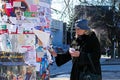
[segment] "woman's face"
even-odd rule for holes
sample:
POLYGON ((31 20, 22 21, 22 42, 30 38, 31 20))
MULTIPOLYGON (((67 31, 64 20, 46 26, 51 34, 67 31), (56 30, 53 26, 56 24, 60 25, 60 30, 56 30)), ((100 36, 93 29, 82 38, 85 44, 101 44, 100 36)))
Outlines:
POLYGON ((81 35, 83 35, 85 32, 85 30, 83 30, 77 27, 76 29, 75 27, 76 36, 81 35))

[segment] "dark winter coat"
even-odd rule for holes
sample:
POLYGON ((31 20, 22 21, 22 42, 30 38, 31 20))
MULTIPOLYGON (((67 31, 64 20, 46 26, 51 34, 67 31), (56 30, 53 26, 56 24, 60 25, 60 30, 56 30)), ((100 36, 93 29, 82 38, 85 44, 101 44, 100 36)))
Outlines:
POLYGON ((60 66, 65 63, 72 59, 73 64, 71 72, 70 80, 80 80, 79 78, 80 72, 81 72, 83 71, 85 66, 87 66, 87 69, 92 73, 98 74, 101 75, 101 72, 100 59, 101 54, 100 49, 100 45, 98 39, 95 34, 96 33, 92 32, 88 35, 84 35, 80 36, 72 42, 71 46, 73 47, 74 45, 75 49, 76 49, 80 51, 80 56, 76 58, 75 57, 71 58, 71 55, 70 55, 68 50, 65 54, 58 54, 58 56, 56 58, 56 63, 59 67, 60 66), (94 71, 87 56, 87 54, 90 54, 91 60, 93 61, 95 68, 97 72, 94 71))

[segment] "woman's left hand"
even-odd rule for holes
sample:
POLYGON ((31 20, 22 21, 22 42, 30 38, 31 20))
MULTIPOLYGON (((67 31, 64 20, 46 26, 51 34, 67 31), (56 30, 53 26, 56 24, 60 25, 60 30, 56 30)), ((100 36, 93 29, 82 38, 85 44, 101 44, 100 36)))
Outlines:
POLYGON ((72 51, 72 54, 70 51, 70 55, 73 57, 79 57, 80 56, 80 52, 78 51, 72 51))

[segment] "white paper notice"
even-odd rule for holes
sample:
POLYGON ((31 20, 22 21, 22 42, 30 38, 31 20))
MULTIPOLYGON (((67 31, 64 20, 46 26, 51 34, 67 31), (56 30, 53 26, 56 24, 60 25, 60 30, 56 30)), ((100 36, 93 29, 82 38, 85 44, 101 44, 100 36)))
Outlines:
POLYGON ((38 35, 37 36, 42 42, 44 47, 45 47, 49 46, 50 34, 39 30, 34 30, 32 31, 36 34, 34 35, 38 35))
POLYGON ((50 4, 44 2, 40 2, 39 5, 47 8, 50 8, 50 4))
POLYGON ((40 63, 36 63, 36 71, 40 71, 40 63))
POLYGON ((14 24, 18 24, 17 23, 16 17, 9 17, 10 21, 14 24))
POLYGON ((9 30, 10 34, 12 32, 16 32, 17 27, 15 26, 17 25, 10 25, 9 30))
POLYGON ((11 3, 6 3, 6 7, 7 9, 11 9, 12 7, 11 3))
POLYGON ((19 26, 18 29, 18 33, 21 33, 22 35, 23 31, 23 27, 19 26))
POLYGON ((14 1, 13 3, 13 7, 21 7, 21 2, 14 1))
POLYGON ((25 30, 32 31, 33 27, 34 29, 34 24, 30 23, 23 23, 22 26, 25 30))

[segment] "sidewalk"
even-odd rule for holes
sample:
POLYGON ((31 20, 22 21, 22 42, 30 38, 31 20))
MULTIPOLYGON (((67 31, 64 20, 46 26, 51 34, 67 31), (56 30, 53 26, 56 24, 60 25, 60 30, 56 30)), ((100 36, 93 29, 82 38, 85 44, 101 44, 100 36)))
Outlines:
MULTIPOLYGON (((102 67, 102 80, 120 80, 120 72, 119 71, 117 71, 118 68, 120 68, 120 65, 119 66, 112 66, 111 68, 110 66, 104 66, 102 67), (111 69, 114 69, 114 70, 111 70, 111 69), (116 68, 117 67, 117 68, 116 68)), ((70 77, 70 73, 69 74, 67 73, 65 74, 65 73, 61 73, 61 74, 60 73, 53 76, 50 79, 50 80, 70 80, 69 76, 70 77)), ((120 70, 120 69, 119 70, 120 70)))
MULTIPOLYGON (((107 72, 102 72, 102 80, 120 80, 120 71, 119 73, 107 72)), ((65 77, 59 76, 55 77, 57 78, 50 78, 50 80, 69 80, 71 79, 67 76, 65 77)))
MULTIPOLYGON (((119 59, 115 60, 109 58, 103 57, 101 59, 102 76, 103 80, 120 80, 120 64, 118 64, 117 65, 117 61, 119 63, 120 61, 120 59, 118 60, 119 59)), ((51 66, 50 71, 51 72, 51 76, 50 80, 69 80, 70 74, 71 69, 72 65, 71 61, 70 61, 65 64, 59 67, 57 67, 55 63, 51 66)))
MULTIPOLYGON (((102 66, 102 79, 105 80, 120 80, 120 65, 106 65, 102 66)), ((64 66, 65 69, 60 71, 64 71, 65 72, 57 72, 57 71, 56 69, 57 74, 56 72, 53 76, 52 74, 50 80, 69 80, 70 74, 71 73, 64 70, 67 69, 68 71, 68 67, 65 68, 64 66)), ((68 66, 69 66, 69 65, 68 64, 68 66)))

